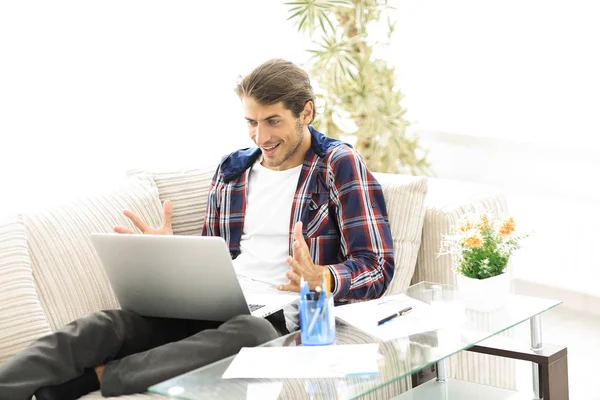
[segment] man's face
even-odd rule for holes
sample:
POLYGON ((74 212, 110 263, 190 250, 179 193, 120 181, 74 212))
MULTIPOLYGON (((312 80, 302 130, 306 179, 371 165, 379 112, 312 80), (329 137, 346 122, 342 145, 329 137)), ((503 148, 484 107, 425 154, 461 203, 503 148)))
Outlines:
POLYGON ((303 140, 310 146, 310 134, 303 123, 306 117, 302 115, 297 119, 291 111, 285 108, 282 102, 271 105, 264 105, 259 103, 251 97, 244 97, 242 101, 247 122, 249 134, 251 138, 261 150, 263 155, 263 165, 269 169, 280 170, 285 170, 301 164, 307 149, 302 150, 307 146, 302 146, 303 140))

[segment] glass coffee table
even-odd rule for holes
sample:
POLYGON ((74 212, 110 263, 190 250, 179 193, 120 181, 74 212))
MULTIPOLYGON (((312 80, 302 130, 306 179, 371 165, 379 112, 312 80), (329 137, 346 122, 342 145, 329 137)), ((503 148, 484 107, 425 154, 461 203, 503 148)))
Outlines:
MULTIPOLYGON (((414 399, 432 397, 431 393, 427 394, 427 385, 419 390, 426 394, 418 395, 417 389, 406 391, 411 388, 410 379, 412 375, 433 365, 437 367, 438 381, 445 381, 444 359, 456 353, 473 347, 487 339, 528 320, 531 324, 531 348, 541 347, 541 327, 540 314, 560 304, 560 301, 516 295, 511 295, 504 308, 486 313, 465 309, 460 301, 456 287, 422 282, 408 288, 404 293, 408 296, 432 305, 452 317, 439 329, 390 340, 384 342, 352 326, 337 323, 337 344, 379 343, 379 352, 382 356, 379 366, 379 374, 375 376, 309 379, 222 379, 223 374, 235 356, 230 357, 150 387, 150 392, 181 399, 207 399, 211 398, 234 399, 334 399, 387 398, 414 399)), ((295 332, 267 343, 262 346, 301 346, 300 333, 295 332)), ((486 393, 489 398, 515 399, 519 397, 502 396, 503 389, 497 389, 498 398, 486 393)), ((457 393, 466 390, 488 390, 473 385, 466 388, 459 388, 457 393)), ((447 392, 455 383, 443 387, 447 392)))

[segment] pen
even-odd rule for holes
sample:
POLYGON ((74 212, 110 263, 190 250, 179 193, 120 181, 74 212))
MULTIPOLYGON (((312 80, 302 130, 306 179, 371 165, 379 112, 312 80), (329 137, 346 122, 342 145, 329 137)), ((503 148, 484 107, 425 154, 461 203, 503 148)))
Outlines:
POLYGON ((300 296, 302 299, 306 299, 307 294, 309 293, 309 289, 308 284, 301 275, 300 284, 300 296))
POLYGON ((384 318, 377 323, 378 326, 383 324, 397 317, 402 316, 412 311, 412 307, 409 306, 389 316, 384 318))

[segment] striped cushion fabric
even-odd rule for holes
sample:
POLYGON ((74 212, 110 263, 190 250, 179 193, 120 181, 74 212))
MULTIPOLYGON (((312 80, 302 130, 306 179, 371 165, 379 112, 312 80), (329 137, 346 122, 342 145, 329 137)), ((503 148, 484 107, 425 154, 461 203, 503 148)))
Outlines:
POLYGON ((394 174, 374 173, 376 178, 382 186, 394 245, 395 271, 393 280, 385 294, 396 294, 406 289, 409 285, 414 272, 420 247, 425 211, 425 200, 428 190, 428 178, 394 174))
POLYGON ((0 223, 0 365, 13 355, 24 348, 32 341, 51 332, 50 328, 36 291, 27 245, 27 238, 21 217, 14 217, 0 223))
POLYGON ((184 170, 169 172, 151 172, 136 170, 129 171, 128 174, 133 176, 146 174, 152 176, 158 188, 161 202, 167 200, 171 200, 173 205, 173 215, 172 223, 174 234, 183 235, 201 235, 205 215, 207 198, 212 178, 216 170, 217 164, 195 169, 184 170))
POLYGON ((158 191, 151 177, 140 176, 128 180, 122 187, 102 195, 89 196, 42 212, 27 214, 24 217, 28 238, 34 277, 42 304, 52 329, 55 330, 79 317, 98 310, 116 308, 118 304, 100 261, 91 243, 90 233, 112 232, 114 225, 125 226, 135 230, 134 225, 121 213, 125 208, 134 212, 150 225, 157 227, 161 225, 162 207, 158 197, 158 191))

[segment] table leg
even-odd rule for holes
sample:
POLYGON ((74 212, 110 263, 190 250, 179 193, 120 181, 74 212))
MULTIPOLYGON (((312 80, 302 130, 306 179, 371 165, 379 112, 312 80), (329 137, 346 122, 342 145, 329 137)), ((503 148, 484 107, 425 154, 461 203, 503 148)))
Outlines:
POLYGON ((439 382, 445 382, 447 378, 446 373, 445 362, 444 358, 443 360, 438 361, 436 365, 436 380, 439 382))
MULTIPOLYGON (((530 319, 531 346, 531 350, 535 352, 543 349, 541 319, 541 315, 537 315, 530 319)), ((541 395, 540 374, 540 366, 536 363, 532 363, 532 367, 533 377, 532 382, 533 386, 534 398, 536 400, 542 399, 541 395)))

